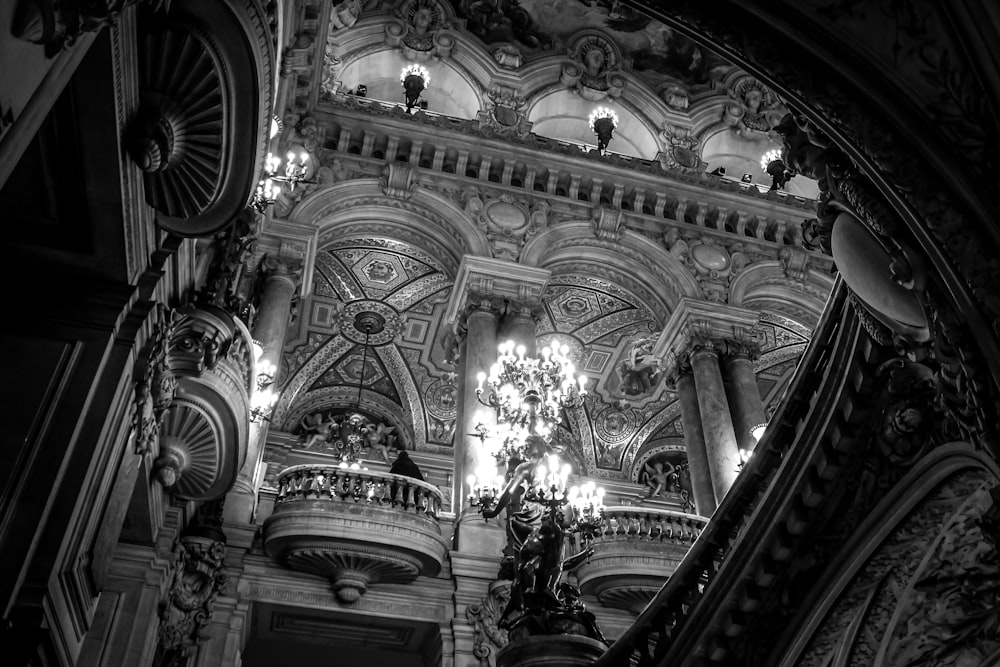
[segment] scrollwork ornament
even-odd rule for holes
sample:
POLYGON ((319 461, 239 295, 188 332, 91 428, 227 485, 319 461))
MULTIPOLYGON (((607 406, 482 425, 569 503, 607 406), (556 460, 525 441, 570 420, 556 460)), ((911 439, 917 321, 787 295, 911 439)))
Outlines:
POLYGON ((158 304, 159 319, 154 329, 147 347, 148 351, 145 358, 140 365, 138 373, 139 378, 135 384, 135 406, 134 427, 136 435, 135 442, 135 452, 140 455, 151 450, 158 441, 164 415, 171 405, 177 385, 177 380, 171 367, 169 356, 169 345, 175 329, 174 311, 167 309, 163 304, 158 304))
POLYGON ((201 633, 212 617, 216 600, 226 585, 227 577, 223 570, 226 547, 225 542, 196 534, 188 534, 179 538, 175 569, 166 598, 159 606, 160 619, 158 652, 162 657, 162 665, 184 665, 191 652, 204 638, 201 633))

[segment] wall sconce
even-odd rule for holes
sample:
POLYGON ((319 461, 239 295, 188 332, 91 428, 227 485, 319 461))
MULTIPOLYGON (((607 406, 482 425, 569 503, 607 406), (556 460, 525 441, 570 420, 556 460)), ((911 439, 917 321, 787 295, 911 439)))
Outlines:
POLYGON ((304 151, 298 154, 291 151, 287 152, 283 174, 278 174, 282 163, 281 159, 270 153, 266 156, 264 171, 264 176, 259 182, 250 203, 251 207, 259 213, 264 213, 269 205, 274 204, 281 192, 281 183, 287 183, 290 191, 293 191, 298 184, 307 182, 309 154, 304 151))
POLYGON ((418 104, 422 92, 426 89, 429 84, 430 79, 428 70, 423 66, 415 64, 410 64, 403 68, 400 78, 404 93, 406 108, 409 112, 418 104))
POLYGON ((250 398, 250 418, 252 423, 259 423, 263 421, 270 421, 269 416, 277 400, 277 395, 272 388, 277 368, 267 360, 261 360, 263 349, 259 342, 253 340, 253 347, 255 362, 254 390, 250 398))
POLYGON ((619 120, 616 114, 613 110, 605 107, 598 107, 589 115, 589 127, 596 134, 598 141, 598 150, 603 154, 613 137, 613 132, 618 127, 619 120))

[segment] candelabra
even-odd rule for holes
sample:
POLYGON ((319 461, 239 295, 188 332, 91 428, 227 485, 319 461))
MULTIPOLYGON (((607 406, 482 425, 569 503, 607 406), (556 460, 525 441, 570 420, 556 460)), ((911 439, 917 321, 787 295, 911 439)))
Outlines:
POLYGON ((596 487, 595 482, 587 482, 579 486, 575 486, 570 489, 567 496, 568 505, 573 509, 569 531, 579 534, 585 546, 589 544, 602 530, 605 524, 604 514, 605 506, 603 500, 606 490, 596 487))
POLYGON ((278 173, 282 163, 280 158, 268 153, 265 163, 264 172, 264 177, 260 180, 251 200, 251 207, 259 213, 265 212, 268 206, 274 204, 281 192, 283 183, 288 185, 289 191, 294 191, 296 185, 306 182, 309 170, 308 160, 309 156, 307 152, 296 153, 289 151, 286 155, 286 161, 284 166, 283 173, 278 173))

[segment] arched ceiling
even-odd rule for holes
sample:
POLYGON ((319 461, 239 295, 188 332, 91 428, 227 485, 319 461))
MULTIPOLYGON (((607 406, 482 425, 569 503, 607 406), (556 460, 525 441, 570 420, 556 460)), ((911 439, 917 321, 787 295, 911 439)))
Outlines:
MULTIPOLYGON (((281 395, 273 417, 282 430, 296 432, 304 416, 359 404, 367 412, 396 426, 405 444, 430 452, 451 453, 455 428, 458 373, 444 347, 452 333, 442 320, 462 255, 492 256, 552 271, 537 327, 540 347, 556 340, 569 344, 579 369, 591 377, 591 396, 567 419, 576 458, 586 473, 615 480, 634 476, 637 465, 667 450, 676 453, 684 437, 677 404, 656 367, 643 362, 680 297, 724 299, 762 311, 763 354, 757 368, 762 396, 769 402, 782 390, 818 316, 825 284, 798 296, 796 285, 811 285, 796 250, 778 263, 773 238, 758 233, 759 224, 791 232, 797 223, 748 216, 738 221, 730 203, 708 205, 695 198, 675 220, 671 204, 621 227, 609 216, 582 197, 551 212, 551 193, 513 193, 497 180, 439 172, 413 158, 400 165, 381 162, 383 154, 345 151, 332 134, 318 138, 317 159, 329 173, 303 189, 284 216, 293 227, 314 230, 318 250, 297 321, 291 325, 283 362, 281 395), (365 309, 384 315, 394 334, 365 346, 352 318, 365 309), (498 202, 523 211, 518 225, 486 215, 498 202), (699 262, 702 244, 727 257, 725 270, 699 262)), ((621 119, 610 150, 647 159, 667 154, 667 169, 705 170, 699 159, 757 161, 762 147, 773 145, 767 122, 785 113, 779 99, 751 77, 703 52, 665 27, 608 2, 564 6, 530 0, 509 3, 502 9, 456 2, 436 13, 433 38, 406 41, 417 4, 435 0, 369 3, 355 29, 344 25, 327 33, 325 70, 313 73, 313 85, 322 86, 296 114, 335 118, 340 109, 328 90, 352 91, 364 82, 368 98, 401 104, 400 71, 407 62, 422 62, 432 74, 426 97, 433 113, 482 121, 495 105, 507 104, 536 135, 582 144, 595 143, 586 118, 596 105, 612 107, 621 119), (669 157, 679 147, 697 158, 685 166, 669 157), (413 49, 424 43, 455 48, 420 54, 413 49), (603 52, 601 63, 588 72, 587 52, 603 52)), ((428 127, 423 119, 385 112, 371 116, 428 127)), ((331 15, 315 0, 307 0, 325 19, 331 15)), ((353 114, 365 108, 346 101, 353 114)))

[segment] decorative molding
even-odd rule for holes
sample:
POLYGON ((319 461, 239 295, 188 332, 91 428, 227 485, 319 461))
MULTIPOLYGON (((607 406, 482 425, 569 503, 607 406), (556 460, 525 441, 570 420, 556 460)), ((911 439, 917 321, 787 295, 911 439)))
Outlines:
POLYGON ((466 255, 460 264, 443 322, 449 326, 455 326, 473 294, 482 296, 488 299, 503 299, 525 303, 539 303, 552 273, 547 270, 489 258, 466 255))

